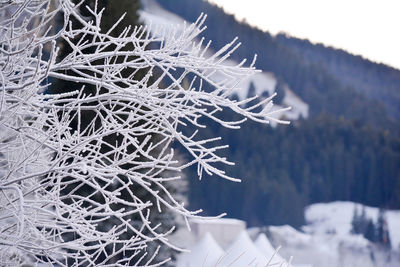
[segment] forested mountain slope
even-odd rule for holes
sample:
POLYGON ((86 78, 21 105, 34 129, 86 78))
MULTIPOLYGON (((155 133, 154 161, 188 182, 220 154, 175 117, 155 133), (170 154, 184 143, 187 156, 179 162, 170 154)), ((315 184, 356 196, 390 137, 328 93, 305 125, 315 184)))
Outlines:
MULTIPOLYGON (((225 14, 223 10, 205 1, 197 0, 158 0, 159 5, 191 22, 203 12, 208 14, 204 36, 208 40, 213 40, 212 47, 217 50, 237 35, 242 43, 233 57, 238 61, 244 58, 251 59, 256 52, 258 56, 256 67, 267 72, 272 72, 282 84, 287 84, 309 107, 309 118, 293 122, 291 126, 281 126, 274 128, 247 123, 238 131, 227 131, 213 123, 199 135, 219 136, 231 147, 226 152, 228 158, 238 164, 226 171, 234 176, 243 178, 242 184, 235 184, 212 177, 204 177, 200 183, 190 178, 190 205, 194 208, 203 208, 211 215, 227 211, 229 216, 245 219, 250 225, 281 224, 288 223, 298 227, 304 221, 303 209, 307 204, 324 201, 349 200, 361 202, 369 205, 392 208, 400 208, 400 142, 396 108, 400 106, 397 78, 399 71, 386 66, 376 64, 342 51, 311 44, 306 41, 282 35, 275 36, 235 20, 232 15, 225 14), (335 67, 334 58, 342 62, 335 67), (379 96, 379 90, 386 92, 379 96)), ((235 118, 228 111, 222 111, 230 120, 235 118)))
POLYGON ((244 58, 251 60, 256 53, 258 57, 256 67, 264 71, 273 72, 280 79, 287 83, 291 89, 305 101, 310 107, 310 114, 315 116, 321 113, 326 113, 338 115, 343 115, 347 118, 359 118, 377 126, 394 130, 393 120, 388 117, 384 102, 378 99, 368 97, 362 91, 349 86, 338 77, 329 72, 326 67, 308 60, 300 53, 284 42, 268 33, 252 27, 245 23, 236 21, 233 15, 225 14, 223 10, 205 1, 193 0, 159 0, 158 2, 165 8, 191 22, 195 21, 202 11, 207 14, 206 24, 208 28, 204 33, 205 40, 212 40, 212 47, 218 49, 237 36, 242 44, 233 56, 238 61, 244 58))
POLYGON ((383 103, 387 109, 389 114, 396 119, 400 119, 400 71, 389 66, 372 62, 360 56, 355 56, 339 49, 335 49, 331 47, 324 46, 323 44, 314 44, 309 41, 291 37, 284 34, 279 34, 276 38, 283 44, 292 49, 304 59, 307 63, 316 64, 325 68, 328 72, 342 83, 353 88, 362 93, 371 99, 377 99, 383 103))
MULTIPOLYGON (((238 163, 227 171, 237 177, 243 178, 242 183, 238 184, 211 177, 206 177, 199 181, 190 178, 191 187, 190 200, 194 208, 206 208, 207 214, 217 214, 226 211, 230 216, 247 220, 250 225, 277 224, 289 223, 297 227, 303 223, 303 207, 309 203, 326 202, 337 200, 350 200, 373 206, 400 209, 400 139, 387 132, 374 129, 360 121, 354 121, 323 115, 315 118, 301 121, 299 125, 281 126, 273 128, 248 122, 240 130, 231 132, 212 124, 206 136, 216 135, 223 137, 223 142, 231 145, 226 152, 227 159, 238 163)), ((235 120, 227 111, 226 116, 235 120)))

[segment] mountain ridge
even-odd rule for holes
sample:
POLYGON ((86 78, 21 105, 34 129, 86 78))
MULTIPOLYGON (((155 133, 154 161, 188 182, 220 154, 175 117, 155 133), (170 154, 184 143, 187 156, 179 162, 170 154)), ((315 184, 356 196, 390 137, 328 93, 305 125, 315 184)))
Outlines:
MULTIPOLYGON (((242 43, 232 56, 233 59, 240 62, 243 58, 251 58, 257 53, 256 67, 266 72, 272 72, 280 80, 288 85, 296 95, 300 96, 310 107, 310 117, 320 114, 332 114, 336 116, 344 116, 350 119, 361 119, 377 127, 399 132, 394 117, 388 115, 387 103, 378 98, 368 97, 362 90, 358 90, 344 83, 341 79, 334 75, 324 66, 305 60, 304 56, 291 47, 269 33, 260 30, 245 23, 238 22, 233 15, 225 14, 223 10, 205 1, 191 0, 164 0, 158 2, 162 7, 182 17, 189 22, 195 21, 202 11, 208 15, 206 23, 208 29, 202 33, 206 40, 213 40, 211 45, 216 51, 237 36, 242 43)), ((397 101, 400 97, 400 93, 396 90, 393 97, 386 97, 386 99, 397 101)))
POLYGON ((365 93, 370 98, 377 98, 381 100, 385 103, 389 113, 396 119, 400 118, 400 108, 398 104, 400 101, 400 70, 388 65, 381 63, 374 62, 359 55, 352 54, 342 49, 339 49, 319 43, 315 44, 306 39, 295 38, 285 34, 279 34, 275 37, 298 52, 307 62, 322 65, 336 78, 341 80, 346 86, 350 86, 361 92, 365 93))

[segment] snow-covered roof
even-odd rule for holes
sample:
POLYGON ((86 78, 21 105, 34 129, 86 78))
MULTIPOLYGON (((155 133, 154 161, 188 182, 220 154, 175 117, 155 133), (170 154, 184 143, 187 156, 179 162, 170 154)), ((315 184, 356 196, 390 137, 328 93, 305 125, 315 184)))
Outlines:
POLYGON ((209 219, 203 218, 205 219, 191 219, 190 221, 191 223, 208 224, 215 224, 224 225, 222 224, 229 225, 227 224, 234 225, 245 225, 245 222, 242 220, 231 218, 225 218, 209 219))
POLYGON ((196 220, 190 220, 193 231, 181 231, 174 237, 175 243, 182 245, 182 240, 187 239, 191 244, 183 247, 190 249, 190 253, 183 253, 178 256, 176 264, 177 267, 214 266, 224 267, 227 266, 235 267, 248 266, 264 266, 268 263, 272 266, 279 266, 283 261, 285 267, 287 263, 274 249, 265 234, 259 234, 254 244, 250 238, 247 231, 245 222, 240 220, 226 218, 228 219, 196 220))
POLYGON ((273 247, 264 233, 259 234, 259 235, 254 243, 257 248, 268 260, 270 264, 275 266, 276 263, 279 266, 282 262, 286 262, 285 261, 278 253, 273 247))
POLYGON ((221 261, 221 266, 241 267, 244 266, 264 266, 268 263, 267 257, 261 254, 248 235, 246 231, 242 231, 237 238, 233 243, 227 250, 221 261))
POLYGON ((190 223, 192 227, 192 232, 198 239, 203 237, 206 233, 210 233, 219 245, 224 249, 230 246, 232 243, 240 233, 242 231, 246 229, 246 223, 242 220, 226 218, 219 219, 213 219, 191 220, 190 223))
POLYGON ((206 233, 202 239, 193 247, 189 253, 183 253, 178 256, 178 260, 176 266, 179 267, 199 267, 197 266, 212 267, 217 266, 218 261, 224 256, 224 252, 211 235, 210 233, 206 233))

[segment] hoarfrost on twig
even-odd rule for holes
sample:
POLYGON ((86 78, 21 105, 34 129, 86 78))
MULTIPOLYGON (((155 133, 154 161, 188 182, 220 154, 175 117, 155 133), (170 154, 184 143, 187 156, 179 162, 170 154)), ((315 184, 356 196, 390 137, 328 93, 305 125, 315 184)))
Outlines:
MULTIPOLYGON (((169 209, 185 218, 197 216, 200 211, 188 211, 168 190, 166 184, 181 177, 175 175, 191 165, 197 164, 200 178, 203 172, 230 180, 238 181, 216 167, 217 163, 232 164, 217 153, 223 147, 216 144, 217 139, 198 140, 195 133, 187 135, 181 131, 181 127, 191 125, 198 129, 204 128, 199 119, 205 117, 226 127, 236 129, 246 118, 265 124, 276 118, 270 115, 271 99, 262 100, 253 107, 244 107, 249 101, 236 102, 227 97, 240 81, 248 77, 256 71, 252 63, 249 67, 233 66, 223 63, 236 48, 236 39, 209 57, 196 38, 203 30, 204 16, 195 23, 186 27, 172 38, 151 34, 147 27, 137 27, 123 31, 116 37, 100 30, 102 11, 87 7, 96 19, 88 21, 77 10, 86 3, 73 4, 71 0, 2 1, 0 7, 0 262, 10 264, 27 260, 61 265, 96 265, 102 256, 101 265, 125 266, 145 250, 147 243, 157 241, 179 250, 175 245, 169 243, 167 236, 174 230, 159 232, 156 225, 149 220, 148 206, 158 205, 160 211, 169 209), (54 79, 70 81, 80 85, 68 93, 52 94, 45 93, 54 79), (171 145, 174 141, 192 157, 188 163, 177 161, 171 145), (240 121, 225 121, 218 117, 218 110, 229 109, 243 116, 240 121), (71 52, 63 58, 59 58, 57 44, 61 39, 70 45, 71 52), (142 199, 133 188, 145 190, 154 197, 154 202, 142 199), (94 119, 88 123, 82 123, 84 111, 91 111, 94 119), (58 30, 53 23, 57 15, 64 19, 58 30), (135 225, 130 221, 133 215, 141 219, 142 225, 135 225), (85 85, 95 88, 94 94, 86 94, 85 85), (69 26, 72 18, 80 24, 78 28, 69 26), (136 74, 140 70, 147 73, 138 80, 136 74), (256 106, 266 106, 261 112, 254 112, 256 106), (218 83, 213 80, 213 74, 223 78, 218 83), (107 228, 98 227, 104 221, 110 224, 107 228), (115 256, 122 253, 126 256, 115 261, 115 256), (202 89, 204 84, 211 86, 212 91, 202 89), (183 80, 189 81, 189 87, 184 89, 183 80), (126 232, 132 232, 129 238, 123 238, 126 232), (170 177, 165 177, 165 173, 175 173, 170 177), (87 194, 78 193, 84 187, 87 194), (130 72, 129 77, 120 74, 130 72), (117 140, 109 141, 117 135, 117 140)), ((164 263, 145 262, 139 258, 137 265, 160 265, 164 263)))

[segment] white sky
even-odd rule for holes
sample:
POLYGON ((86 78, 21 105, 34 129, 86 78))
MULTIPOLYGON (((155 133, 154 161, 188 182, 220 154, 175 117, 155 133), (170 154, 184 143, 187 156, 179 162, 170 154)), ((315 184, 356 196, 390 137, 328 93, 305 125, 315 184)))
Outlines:
POLYGON ((283 31, 295 37, 304 38, 327 45, 346 50, 354 54, 360 55, 374 61, 384 63, 400 69, 400 0, 291 0, 208 0, 224 7, 228 13, 235 14, 239 20, 244 19, 249 23, 274 34, 283 31))

